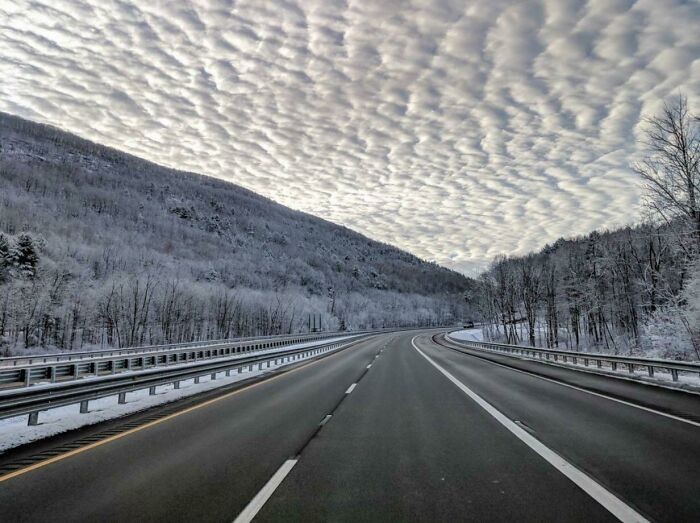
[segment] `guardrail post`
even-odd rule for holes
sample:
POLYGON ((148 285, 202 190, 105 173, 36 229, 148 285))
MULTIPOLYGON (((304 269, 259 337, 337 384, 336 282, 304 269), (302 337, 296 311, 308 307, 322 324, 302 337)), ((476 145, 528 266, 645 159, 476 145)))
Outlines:
POLYGON ((617 362, 613 362, 615 361, 611 362, 611 370, 616 371, 617 369, 617 362))
POLYGON ((200 377, 198 376, 197 375, 194 379, 194 383, 196 384, 200 383, 200 377))
POLYGON ((678 370, 674 369, 670 369, 671 374, 673 382, 674 381, 678 381, 678 370))
POLYGON ((229 369, 228 368, 225 372, 225 376, 227 377, 231 376, 230 375, 231 370, 229 369))
POLYGON ((596 359, 597 366, 598 368, 602 368, 602 360, 598 359, 597 361, 596 359))
POLYGON ((211 380, 215 380, 217 379, 217 375, 216 372, 213 372, 211 375, 211 380))
POLYGON ((263 368, 263 363, 259 363, 258 365, 258 369, 260 372, 263 368))
POLYGON ((647 368, 649 377, 654 377, 654 367, 650 365, 647 368))
POLYGON ((82 414, 88 413, 89 411, 89 404, 88 400, 84 400, 80 402, 80 408, 79 412, 82 414))
POLYGON ((180 381, 174 381, 173 384, 173 388, 176 389, 180 389, 180 381))
POLYGON ((151 396, 156 395, 156 386, 150 386, 149 389, 149 395, 151 396))
POLYGON ((37 411, 29 413, 28 420, 28 426, 35 426, 39 424, 38 417, 39 417, 39 413, 40 412, 37 411))
POLYGON ((238 366, 237 373, 240 374, 243 372, 243 366, 239 367, 238 366))
POLYGON ((634 373, 634 365, 632 363, 628 363, 628 372, 630 373, 634 373))
POLYGON ((23 371, 23 375, 24 383, 25 386, 29 386, 31 381, 31 369, 26 367, 23 371))
POLYGON ((118 404, 125 404, 126 402, 126 392, 120 392, 118 395, 118 404))
POLYGON ((51 383, 55 383, 56 379, 56 368, 55 366, 51 366, 50 368, 49 366, 49 378, 51 383))

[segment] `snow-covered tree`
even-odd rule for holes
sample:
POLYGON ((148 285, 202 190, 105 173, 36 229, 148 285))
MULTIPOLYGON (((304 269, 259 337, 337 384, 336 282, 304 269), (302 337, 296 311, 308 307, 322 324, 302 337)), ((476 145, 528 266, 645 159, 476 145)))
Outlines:
POLYGON ((647 127, 645 132, 646 158, 634 165, 634 170, 645 182, 647 202, 654 214, 667 223, 675 219, 685 223, 688 230, 690 242, 694 244, 695 252, 700 251, 700 115, 691 115, 686 95, 680 94, 675 102, 665 104, 661 114, 646 119, 647 127))
POLYGON ((31 278, 35 276, 39 259, 36 243, 30 234, 26 233, 22 233, 17 236, 14 245, 9 254, 13 266, 21 276, 31 278))
POLYGON ((10 255, 11 246, 8 237, 4 233, 0 232, 0 283, 6 279, 6 275, 11 263, 10 255))

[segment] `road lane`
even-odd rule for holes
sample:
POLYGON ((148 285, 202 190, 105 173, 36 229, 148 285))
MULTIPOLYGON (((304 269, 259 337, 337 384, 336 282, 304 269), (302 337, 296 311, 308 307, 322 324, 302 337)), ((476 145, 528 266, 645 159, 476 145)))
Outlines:
POLYGON ((613 376, 601 375, 594 370, 588 371, 583 368, 576 369, 562 365, 504 355, 496 352, 466 348, 446 339, 441 335, 437 335, 437 342, 480 359, 495 362, 582 388, 616 398, 624 401, 629 400, 638 405, 696 422, 700 425, 700 394, 642 382, 625 378, 624 373, 613 376))
MULTIPOLYGON (((696 495, 700 479, 700 428, 689 424, 493 364, 483 359, 455 352, 432 343, 429 337, 421 336, 416 340, 421 349, 443 367, 512 420, 516 420, 525 427, 539 440, 652 519, 659 521, 697 521, 700 516, 700 498, 696 495)), ((669 399, 681 395, 675 410, 691 416, 700 411, 700 397, 651 387, 626 381, 623 385, 626 400, 633 401, 637 395, 642 405, 654 404, 673 407, 669 399)), ((619 381, 612 378, 595 378, 604 381, 619 381)), ((613 383, 605 386, 616 387, 621 385, 613 383)))
POLYGON ((326 414, 344 396, 347 389, 364 372, 378 350, 391 336, 385 334, 301 368, 260 383, 202 407, 95 448, 0 483, 0 502, 2 521, 232 521, 281 464, 301 448, 326 414))
POLYGON ((257 521, 456 521, 614 521, 611 514, 510 433, 453 385, 411 347, 411 335, 403 335, 392 342, 318 435, 302 452, 297 463, 258 514, 257 521))

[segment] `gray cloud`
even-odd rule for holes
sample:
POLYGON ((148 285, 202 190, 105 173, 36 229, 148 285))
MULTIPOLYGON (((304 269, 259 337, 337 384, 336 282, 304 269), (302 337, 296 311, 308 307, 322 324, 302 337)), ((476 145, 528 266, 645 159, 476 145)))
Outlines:
POLYGON ((636 156, 642 115, 657 111, 663 99, 683 89, 698 107, 700 86, 700 3, 667 0, 416 1, 307 0, 160 2, 51 0, 0 2, 0 109, 57 125, 87 137, 167 165, 229 179, 290 206, 319 215, 467 273, 502 252, 525 253, 557 238, 635 220, 639 197, 637 181, 626 165, 636 156))

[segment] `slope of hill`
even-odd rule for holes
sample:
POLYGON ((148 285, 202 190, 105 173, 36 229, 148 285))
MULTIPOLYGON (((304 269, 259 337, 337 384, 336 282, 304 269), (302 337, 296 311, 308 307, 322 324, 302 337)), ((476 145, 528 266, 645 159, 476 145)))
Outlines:
POLYGON ((127 344, 302 330, 310 313, 320 313, 328 327, 352 328, 447 321, 459 314, 460 294, 473 283, 461 275, 327 221, 286 208, 239 186, 206 176, 172 170, 80 138, 57 129, 0 113, 0 229, 8 245, 0 270, 4 299, 0 306, 0 333, 4 333, 5 343, 67 347, 89 344, 127 344), (36 250, 38 262, 22 261, 21 241, 29 251, 36 250))

